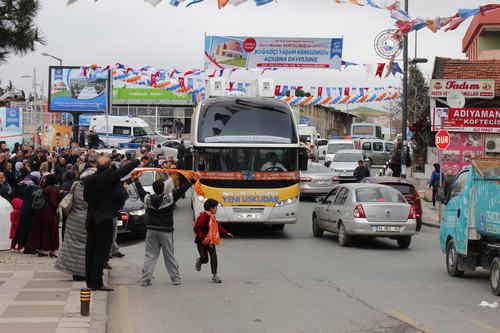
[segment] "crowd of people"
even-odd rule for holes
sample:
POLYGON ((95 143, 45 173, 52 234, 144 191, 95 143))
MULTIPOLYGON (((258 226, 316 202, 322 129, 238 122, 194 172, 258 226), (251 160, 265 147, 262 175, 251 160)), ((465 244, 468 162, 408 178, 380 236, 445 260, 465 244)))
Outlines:
MULTIPOLYGON (((128 196, 126 188, 131 185, 136 186, 141 198, 148 207, 148 214, 154 223, 148 223, 147 229, 145 258, 142 285, 149 285, 155 262, 161 248, 164 253, 166 268, 171 273, 173 284, 179 284, 180 280, 173 252, 173 235, 173 205, 198 178, 198 173, 188 179, 181 174, 169 172, 168 180, 153 184, 154 194, 146 194, 135 176, 123 181, 137 167, 149 167, 169 169, 183 168, 187 154, 185 150, 179 148, 177 159, 159 145, 148 151, 143 147, 132 153, 121 154, 114 150, 110 154, 102 153, 91 147, 80 147, 76 145, 56 151, 50 151, 25 144, 16 144, 12 152, 5 145, 0 143, 0 195, 12 204, 10 239, 11 237, 11 251, 42 257, 56 258, 55 268, 72 275, 74 280, 85 280, 91 290, 112 291, 110 287, 103 285, 102 275, 103 269, 112 269, 107 260, 113 257, 123 257, 116 243, 117 217, 128 196), (61 201, 70 193, 72 198, 71 210, 66 214, 60 206, 61 201), (158 207, 158 197, 165 198, 158 207)), ((221 282, 215 274, 214 282, 221 282)))

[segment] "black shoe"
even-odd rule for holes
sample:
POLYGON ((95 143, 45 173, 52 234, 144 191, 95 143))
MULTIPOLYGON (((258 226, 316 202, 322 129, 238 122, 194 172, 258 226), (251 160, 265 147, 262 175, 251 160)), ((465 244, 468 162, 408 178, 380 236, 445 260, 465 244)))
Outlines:
POLYGON ((112 257, 114 257, 121 258, 125 256, 126 255, 120 252, 118 252, 113 254, 112 253, 112 257))
POLYGON ((91 291, 106 291, 106 292, 110 291, 114 291, 114 289, 104 285, 100 286, 102 287, 94 288, 90 288, 91 291))
POLYGON ((110 264, 106 262, 103 268, 106 269, 110 270, 113 268, 109 265, 110 264))
POLYGON ((76 281, 84 281, 87 279, 83 276, 75 275, 73 275, 73 280, 76 281))

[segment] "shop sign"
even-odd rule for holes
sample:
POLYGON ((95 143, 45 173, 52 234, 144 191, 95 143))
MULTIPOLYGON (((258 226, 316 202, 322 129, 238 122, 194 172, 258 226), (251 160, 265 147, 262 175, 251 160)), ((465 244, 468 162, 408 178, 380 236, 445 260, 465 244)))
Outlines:
POLYGON ((492 99, 495 95, 495 80, 463 80, 459 79, 441 80, 431 80, 430 96, 435 98, 442 97, 447 97, 449 92, 459 92, 463 94, 465 98, 477 98, 492 99))
POLYGON ((489 133, 500 133, 500 108, 434 108, 431 119, 432 123, 432 130, 437 131, 441 129, 445 129, 451 132, 466 132, 489 133))

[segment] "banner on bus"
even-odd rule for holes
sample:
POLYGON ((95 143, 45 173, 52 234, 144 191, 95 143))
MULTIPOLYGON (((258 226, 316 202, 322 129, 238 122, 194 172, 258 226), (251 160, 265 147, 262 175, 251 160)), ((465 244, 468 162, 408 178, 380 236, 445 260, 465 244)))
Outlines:
POLYGON ((200 171, 201 177, 202 179, 213 180, 277 180, 299 180, 299 174, 297 171, 285 172, 265 172, 253 171, 247 170, 249 171, 222 172, 216 171, 200 171))
POLYGON ((205 59, 204 64, 205 68, 219 69, 232 68, 308 68, 340 69, 342 58, 343 38, 293 38, 271 37, 248 37, 218 36, 205 36, 205 59))

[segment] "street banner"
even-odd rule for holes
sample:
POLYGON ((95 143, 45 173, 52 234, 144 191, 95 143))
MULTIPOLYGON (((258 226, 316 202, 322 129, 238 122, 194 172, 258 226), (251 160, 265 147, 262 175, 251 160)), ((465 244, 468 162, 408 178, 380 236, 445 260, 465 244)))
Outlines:
POLYGON ((109 69, 86 78, 79 67, 59 67, 51 66, 49 69, 49 104, 48 108, 50 112, 83 112, 102 113, 106 112, 108 93, 107 89, 110 73, 109 69))
POLYGON ((464 80, 456 79, 446 80, 436 79, 431 81, 430 97, 438 98, 439 97, 447 97, 449 92, 461 92, 465 98, 474 98, 493 99, 495 95, 495 80, 464 80))
POLYGON ((13 149, 15 142, 22 143, 23 139, 23 119, 22 108, 16 107, 0 107, 0 141, 5 141, 8 148, 13 149))
POLYGON ((245 68, 249 69, 262 68, 309 68, 340 69, 342 58, 343 38, 293 38, 271 37, 242 37, 220 36, 205 36, 205 50, 204 67, 212 69, 230 69, 245 68))
POLYGON ((432 128, 433 131, 437 131, 440 129, 445 129, 451 132, 468 132, 491 133, 500 133, 500 108, 434 108, 431 116, 432 128))
POLYGON ((445 175, 450 174, 456 175, 465 166, 470 165, 471 158, 483 157, 483 134, 473 133, 475 134, 463 133, 450 133, 450 143, 446 150, 439 151, 438 156, 442 170, 445 175))
POLYGON ((42 132, 42 148, 49 150, 57 150, 62 147, 70 147, 70 140, 72 133, 72 126, 60 125, 48 124, 44 124, 42 132))
MULTIPOLYGON (((154 88, 126 87, 124 88, 113 88, 113 101, 116 102, 127 100, 135 101, 140 100, 153 102, 154 101, 169 100, 177 101, 181 100, 186 101, 192 101, 192 94, 180 93, 176 91, 154 88)), ((117 85, 120 85, 121 81, 116 81, 117 85)))

